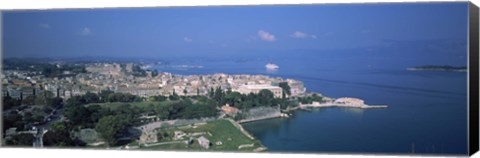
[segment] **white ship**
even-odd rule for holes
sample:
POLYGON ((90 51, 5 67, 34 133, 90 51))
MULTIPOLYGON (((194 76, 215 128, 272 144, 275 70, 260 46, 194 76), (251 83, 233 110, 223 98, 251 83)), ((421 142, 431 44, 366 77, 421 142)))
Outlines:
POLYGON ((269 64, 265 65, 266 68, 270 70, 276 70, 280 67, 279 66, 274 64, 268 63, 269 64))

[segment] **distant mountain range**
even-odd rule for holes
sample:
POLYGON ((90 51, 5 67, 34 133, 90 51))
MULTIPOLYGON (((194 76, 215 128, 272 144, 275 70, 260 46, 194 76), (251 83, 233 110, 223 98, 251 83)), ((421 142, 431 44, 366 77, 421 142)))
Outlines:
POLYGON ((441 65, 424 65, 422 66, 417 66, 409 68, 407 68, 407 70, 414 71, 450 71, 465 72, 467 71, 467 67, 465 66, 459 66, 441 65))

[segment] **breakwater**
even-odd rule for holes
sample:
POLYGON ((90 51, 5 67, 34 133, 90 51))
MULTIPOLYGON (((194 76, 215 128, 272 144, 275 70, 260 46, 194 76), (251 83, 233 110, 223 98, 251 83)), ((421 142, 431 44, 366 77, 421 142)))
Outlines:
POLYGON ((333 107, 341 107, 358 108, 364 109, 377 108, 388 108, 388 105, 376 105, 358 104, 342 104, 331 102, 327 103, 320 103, 314 104, 316 103, 310 104, 300 104, 299 107, 300 109, 305 108, 309 108, 311 107, 316 108, 333 107))

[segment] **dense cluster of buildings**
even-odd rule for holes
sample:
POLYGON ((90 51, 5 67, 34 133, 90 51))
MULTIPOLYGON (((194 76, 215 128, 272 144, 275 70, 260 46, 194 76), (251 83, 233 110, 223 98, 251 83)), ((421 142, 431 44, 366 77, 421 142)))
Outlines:
POLYGON ((253 93, 258 93, 260 90, 265 89, 271 90, 275 97, 282 97, 282 90, 277 84, 286 81, 291 88, 291 96, 296 96, 303 95, 306 90, 302 82, 290 79, 274 78, 262 75, 229 75, 220 73, 209 75, 192 75, 186 76, 176 75, 165 72, 161 72, 154 76, 151 71, 147 71, 147 76, 141 77, 132 75, 132 71, 133 64, 103 63, 85 64, 87 73, 81 73, 74 76, 61 78, 46 78, 37 73, 11 70, 7 70, 2 74, 3 89, 3 95, 8 95, 14 98, 24 98, 28 96, 37 94, 45 90, 52 92, 56 96, 66 99, 73 96, 85 94, 87 92, 97 93, 103 90, 110 90, 115 92, 128 93, 146 98, 160 95, 167 96, 175 93, 180 96, 207 95, 210 90, 219 87, 223 90, 230 89, 244 94, 253 93))

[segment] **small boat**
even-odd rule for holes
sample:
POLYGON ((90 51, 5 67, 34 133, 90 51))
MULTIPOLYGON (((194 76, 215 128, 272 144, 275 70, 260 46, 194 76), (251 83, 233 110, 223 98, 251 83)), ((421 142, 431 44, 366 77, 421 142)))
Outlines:
POLYGON ((265 65, 266 68, 270 70, 276 70, 280 67, 279 66, 271 63, 267 63, 269 64, 265 65))

